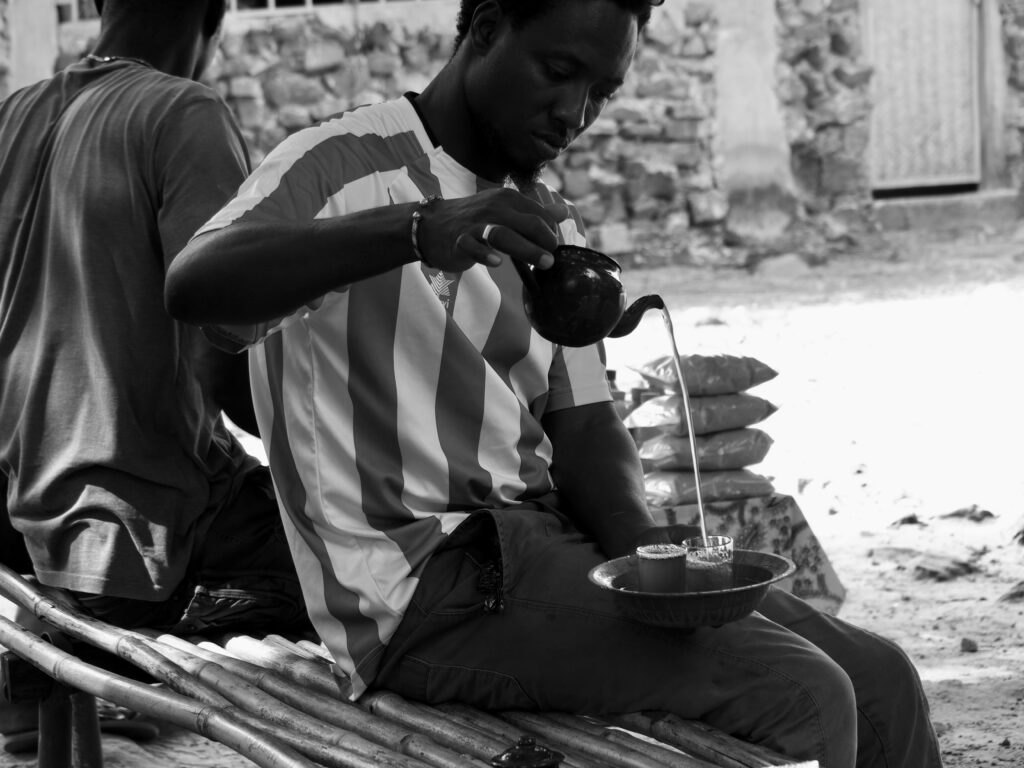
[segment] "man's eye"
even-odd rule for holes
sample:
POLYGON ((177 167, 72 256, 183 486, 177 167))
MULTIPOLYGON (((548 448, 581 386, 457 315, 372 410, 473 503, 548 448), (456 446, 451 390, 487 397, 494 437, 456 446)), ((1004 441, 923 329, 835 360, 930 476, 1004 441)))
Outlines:
POLYGON ((567 79, 571 74, 563 69, 550 65, 545 65, 545 73, 550 80, 559 81, 567 79))

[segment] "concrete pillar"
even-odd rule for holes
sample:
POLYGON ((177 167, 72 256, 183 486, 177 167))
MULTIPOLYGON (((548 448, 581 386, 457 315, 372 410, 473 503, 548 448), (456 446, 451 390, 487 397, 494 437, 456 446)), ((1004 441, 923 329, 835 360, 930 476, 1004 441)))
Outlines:
POLYGON ((717 115, 717 153, 721 160, 719 182, 730 201, 729 227, 743 238, 758 242, 770 241, 782 233, 793 219, 796 210, 795 187, 790 165, 790 153, 781 106, 775 90, 778 45, 776 28, 778 23, 775 0, 716 0, 715 7, 719 22, 719 43, 716 55, 717 115))
POLYGON ((55 4, 50 0, 8 0, 8 26, 11 50, 10 58, 9 87, 12 91, 51 76, 58 56, 57 15, 55 4))

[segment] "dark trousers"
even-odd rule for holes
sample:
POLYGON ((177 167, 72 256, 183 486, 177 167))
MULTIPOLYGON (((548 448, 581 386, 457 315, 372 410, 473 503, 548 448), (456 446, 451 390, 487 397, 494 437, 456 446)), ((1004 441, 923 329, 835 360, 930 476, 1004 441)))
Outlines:
POLYGON ((539 709, 594 714, 664 709, 687 719, 699 719, 746 740, 768 746, 794 759, 819 760, 824 768, 940 768, 941 759, 918 676, 910 660, 894 643, 820 612, 782 590, 771 590, 756 614, 721 627, 683 631, 647 626, 621 617, 607 593, 589 583, 587 572, 606 557, 561 516, 542 505, 476 514, 464 523, 428 563, 412 602, 389 646, 375 685, 433 704, 454 699, 493 709, 539 709))
POLYGON ((218 513, 207 534, 197 547, 184 580, 166 601, 154 602, 80 593, 73 593, 83 608, 97 618, 123 628, 146 627, 184 634, 230 630, 237 631, 272 630, 276 632, 303 631, 310 626, 267 467, 259 467, 249 472, 235 499, 218 513))

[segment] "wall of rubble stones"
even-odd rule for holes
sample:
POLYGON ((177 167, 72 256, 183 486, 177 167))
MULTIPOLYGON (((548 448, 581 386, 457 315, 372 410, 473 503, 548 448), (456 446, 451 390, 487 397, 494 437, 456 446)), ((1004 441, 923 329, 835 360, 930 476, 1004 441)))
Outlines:
POLYGON ((0 100, 8 95, 9 91, 10 47, 10 40, 8 20, 8 0, 0 0, 0 100))
POLYGON ((1004 45, 1009 92, 1007 102, 1007 132, 1006 143, 1008 170, 1011 186, 1020 190, 1024 181, 1024 3, 1019 0, 1000 0, 1000 11, 1003 22, 1004 45))
MULTIPOLYGON (((719 231, 728 211, 716 187, 713 161, 715 20, 712 3, 691 0, 682 14, 662 14, 650 25, 626 84, 591 129, 548 169, 546 179, 577 204, 596 246, 616 255, 666 251, 665 239, 678 240, 693 227, 719 231)), ((287 135, 346 108, 421 90, 450 57, 452 34, 379 23, 360 29, 334 29, 312 15, 270 18, 257 28, 225 35, 222 60, 209 77, 236 112, 257 161, 287 135)))
MULTIPOLYGON (((757 252, 736 241, 728 229, 728 203, 716 179, 715 119, 717 22, 713 0, 689 0, 674 13, 656 10, 624 87, 591 129, 548 169, 547 180, 577 204, 596 246, 636 264, 684 263, 738 265, 757 252)), ((356 28, 343 24, 329 25, 312 14, 268 17, 248 28, 229 29, 222 41, 222 55, 209 76, 210 83, 222 93, 238 117, 256 162, 289 134, 343 110, 422 89, 450 57, 452 31, 382 23, 356 28)), ((828 254, 878 232, 873 220, 867 156, 870 134, 872 67, 865 60, 860 28, 860 0, 776 0, 779 41, 776 89, 785 122, 801 209, 792 237, 807 246, 781 249, 828 254)), ((1010 151, 1014 184, 1024 177, 1024 0, 1002 0, 1010 95, 1010 151)), ((63 49, 64 62, 83 53, 89 41, 79 40, 75 50, 63 49)), ((5 46, 0 24, 0 88, 5 46)), ((8 1, 0 0, 0 20, 8 1)))
POLYGON ((794 173, 811 206, 825 209, 849 203, 859 203, 870 196, 866 156, 869 138, 871 66, 863 61, 858 0, 777 0, 780 36, 780 59, 777 72, 778 94, 783 107, 793 156, 794 173))

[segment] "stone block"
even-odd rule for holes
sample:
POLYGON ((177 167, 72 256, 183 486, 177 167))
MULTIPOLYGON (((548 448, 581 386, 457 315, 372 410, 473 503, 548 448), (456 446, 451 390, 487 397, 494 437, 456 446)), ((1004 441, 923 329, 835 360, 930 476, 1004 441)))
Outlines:
POLYGON ((368 87, 371 80, 367 59, 365 55, 358 54, 350 57, 343 68, 323 75, 323 83, 336 95, 351 98, 368 87))
POLYGON ((843 128, 837 125, 825 125, 816 134, 814 144, 815 148, 821 156, 838 153, 844 150, 844 136, 845 132, 843 128))
POLYGON ((661 217, 665 205, 664 201, 658 199, 648 194, 641 193, 638 197, 632 198, 629 206, 633 221, 639 219, 654 220, 661 217))
POLYGON ((691 97, 677 103, 671 104, 666 107, 666 116, 674 119, 683 120, 701 120, 709 117, 709 111, 706 105, 691 97))
POLYGON ((827 194, 834 195, 853 193, 865 189, 867 176, 865 164, 861 158, 851 157, 844 154, 837 154, 823 157, 822 162, 821 183, 822 191, 827 194))
POLYGON ((819 17, 826 11, 826 0, 799 0, 799 9, 805 14, 812 17, 819 17))
POLYGON ((672 48, 682 36, 683 31, 674 17, 667 13, 661 13, 651 19, 645 30, 645 39, 662 48, 672 48))
POLYGON ((558 193, 563 193, 563 182, 560 176, 555 170, 550 167, 544 167, 541 172, 541 182, 545 184, 558 193))
POLYGON ((828 44, 826 40, 822 40, 807 44, 804 49, 803 58, 815 71, 824 72, 827 68, 829 61, 829 55, 828 44))
POLYGON ((702 36, 695 31, 685 36, 680 47, 680 55, 685 58, 700 59, 707 57, 709 53, 707 46, 702 36))
POLYGON ((588 170, 583 168, 572 168, 565 171, 562 175, 563 188, 565 196, 571 200, 584 197, 590 194, 595 189, 588 170))
POLYGON ((640 141, 649 141, 661 138, 664 134, 664 127, 658 123, 642 121, 630 121, 622 124, 621 129, 621 135, 625 138, 640 141))
POLYGON ((843 141, 843 147, 845 152, 852 156, 863 156, 867 151, 870 140, 870 127, 868 119, 863 119, 855 122, 845 127, 843 141))
POLYGON ((588 129, 586 135, 593 137, 604 136, 613 136, 618 134, 618 124, 616 120, 606 115, 602 115, 595 120, 588 129))
POLYGON ((590 174, 595 190, 601 191, 620 188, 624 185, 625 179, 621 174, 601 166, 597 166, 590 169, 590 174))
POLYGON ((812 269, 800 255, 793 253, 789 253, 763 259, 759 261, 753 271, 756 276, 762 278, 770 280, 788 281, 809 275, 812 269))
POLYGON ((594 228, 594 233, 598 248, 608 255, 628 254, 635 250, 635 242, 628 225, 624 223, 607 223, 594 228))
POLYGON ((591 149, 577 149, 575 143, 555 161, 568 168, 579 169, 589 169, 593 165, 599 162, 599 155, 591 149))
POLYGON ((429 48, 422 42, 416 41, 409 45, 402 48, 401 55, 405 66, 419 72, 428 72, 431 68, 431 57, 429 48))
POLYGON ((837 13, 833 12, 828 21, 829 46, 832 53, 838 56, 856 60, 861 57, 863 48, 862 41, 860 16, 857 12, 845 13, 837 13))
POLYGON ((325 89, 319 79, 314 79, 299 73, 281 70, 277 70, 263 81, 264 95, 267 101, 272 106, 277 107, 287 104, 295 104, 310 105, 315 104, 322 100, 326 94, 325 89))
POLYGON ((664 126, 664 136, 668 141, 683 142, 696 142, 706 134, 705 121, 702 119, 669 119, 664 126))
POLYGON ((310 111, 307 107, 300 105, 291 104, 280 107, 277 114, 279 124, 289 132, 293 132, 309 126, 312 122, 310 111))
POLYGON ((675 166, 690 169, 697 168, 707 154, 698 141, 674 141, 663 146, 665 154, 675 166))
POLYGON ((852 89, 858 89, 867 85, 870 81, 874 73, 874 68, 869 65, 856 63, 848 61, 843 61, 832 70, 832 76, 839 82, 845 86, 852 89))
POLYGON ((606 107, 603 113, 603 118, 613 120, 617 123, 632 122, 638 122, 647 119, 650 113, 650 109, 643 101, 636 99, 617 99, 606 107))
POLYGON ((315 122, 320 122, 336 116, 348 110, 350 106, 348 100, 337 96, 328 96, 309 110, 311 120, 315 122))
POLYGON ((1017 28, 1013 28, 1004 30, 1005 46, 1007 54, 1011 60, 1015 60, 1024 59, 1024 30, 1017 28))
POLYGON ((228 82, 228 89, 227 93, 230 98, 237 99, 263 99, 263 88, 259 80, 254 77, 231 77, 228 82))
POLYGON ((400 56, 396 53, 392 53, 381 50, 373 50, 367 56, 367 62, 370 75, 374 77, 392 77, 402 67, 402 61, 400 56))
POLYGON ((596 193, 592 193, 581 198, 575 199, 574 203, 581 217, 586 225, 591 226, 599 224, 605 221, 608 208, 606 203, 602 196, 596 193))
POLYGON ((686 196, 688 212, 691 220, 695 226, 705 226, 722 222, 726 219, 728 212, 728 203, 726 195, 721 190, 707 190, 705 191, 691 191, 686 196))
POLYGON ((345 65, 347 57, 347 53, 343 45, 338 40, 321 40, 313 43, 305 49, 303 68, 307 74, 321 74, 336 69, 345 65))
POLYGON ((715 13, 713 4, 704 0, 690 0, 685 4, 684 15, 684 19, 687 26, 696 27, 715 19, 715 13))
POLYGON ((237 99, 232 101, 231 106, 240 125, 243 129, 250 129, 255 130, 260 128, 266 119, 266 111, 262 99, 237 99))

